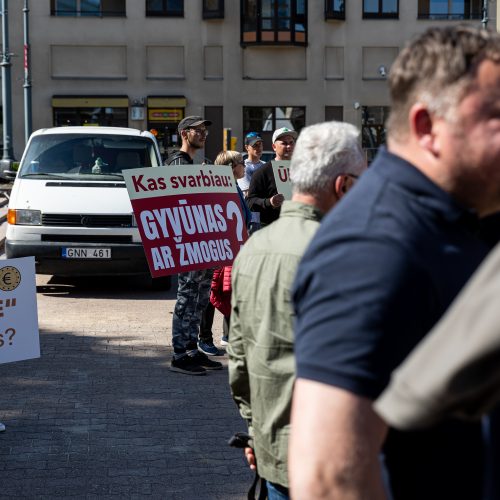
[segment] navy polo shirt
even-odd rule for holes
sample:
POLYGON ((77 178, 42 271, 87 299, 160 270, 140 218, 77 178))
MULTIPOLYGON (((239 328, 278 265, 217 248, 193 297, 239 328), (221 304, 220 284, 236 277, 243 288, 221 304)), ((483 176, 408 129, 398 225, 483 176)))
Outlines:
MULTIPOLYGON (((293 291, 294 307, 297 315, 295 348, 297 363, 297 376, 336 386, 363 397, 375 399, 388 384, 391 373, 438 320, 488 252, 488 247, 478 236, 479 223, 476 215, 458 203, 411 164, 383 150, 351 191, 326 217, 299 265, 293 291)), ((386 448, 388 465, 395 498, 409 499, 416 498, 479 498, 482 450, 480 429, 477 425, 453 422, 424 433, 390 433, 386 448), (446 494, 432 486, 430 480, 447 483, 446 494), (466 496, 452 496, 449 480, 466 496), (469 488, 456 476, 463 472, 469 488), (438 468, 433 479, 432 467, 438 468), (446 479, 447 467, 452 475, 446 479), (448 446, 456 438, 456 445, 448 446)))

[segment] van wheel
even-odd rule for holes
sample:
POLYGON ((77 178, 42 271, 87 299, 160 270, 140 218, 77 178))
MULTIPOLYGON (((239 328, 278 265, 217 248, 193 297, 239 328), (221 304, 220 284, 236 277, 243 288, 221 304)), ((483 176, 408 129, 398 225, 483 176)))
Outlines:
POLYGON ((163 276, 165 277, 153 278, 151 280, 151 289, 154 290, 161 291, 165 291, 170 290, 171 286, 171 276, 163 276))

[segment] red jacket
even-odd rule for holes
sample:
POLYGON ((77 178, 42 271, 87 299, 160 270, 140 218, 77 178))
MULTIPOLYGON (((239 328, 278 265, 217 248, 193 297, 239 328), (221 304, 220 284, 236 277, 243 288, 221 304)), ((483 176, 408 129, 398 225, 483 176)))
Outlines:
POLYGON ((231 310, 231 274, 232 266, 227 266, 215 269, 212 280, 211 289, 210 301, 216 309, 217 309, 226 317, 230 316, 231 310))

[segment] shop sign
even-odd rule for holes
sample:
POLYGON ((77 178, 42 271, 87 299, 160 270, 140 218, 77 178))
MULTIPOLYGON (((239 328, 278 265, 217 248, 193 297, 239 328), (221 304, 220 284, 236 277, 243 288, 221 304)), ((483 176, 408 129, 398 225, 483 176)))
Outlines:
POLYGON ((184 116, 184 109, 180 108, 158 108, 154 109, 150 108, 148 111, 148 118, 150 122, 158 121, 159 122, 179 122, 184 116))

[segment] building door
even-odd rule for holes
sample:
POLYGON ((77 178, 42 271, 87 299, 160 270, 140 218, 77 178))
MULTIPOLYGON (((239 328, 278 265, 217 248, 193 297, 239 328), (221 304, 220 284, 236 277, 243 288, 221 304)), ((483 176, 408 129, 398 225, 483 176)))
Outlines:
POLYGON ((209 159, 212 163, 214 161, 218 154, 223 148, 223 106, 205 106, 205 114, 204 118, 211 121, 212 125, 210 127, 210 134, 207 139, 205 146, 205 157, 209 159))

